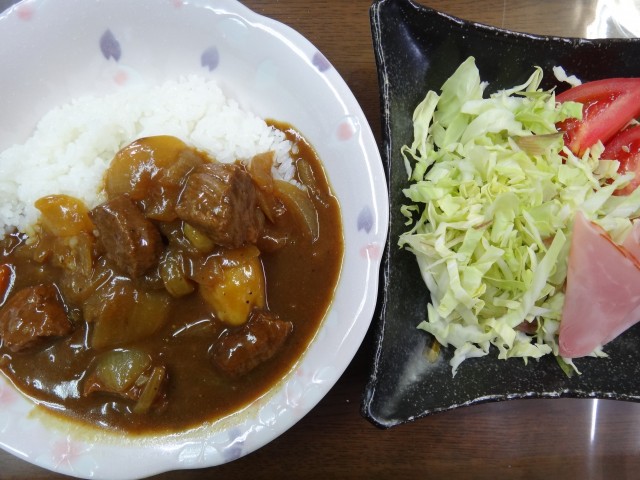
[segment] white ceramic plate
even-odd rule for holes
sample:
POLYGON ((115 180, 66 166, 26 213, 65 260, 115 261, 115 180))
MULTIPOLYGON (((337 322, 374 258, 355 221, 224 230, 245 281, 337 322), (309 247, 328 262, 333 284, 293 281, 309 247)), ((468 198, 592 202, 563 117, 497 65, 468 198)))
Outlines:
POLYGON ((25 0, 0 15, 0 63, 4 73, 0 78, 0 150, 26 139, 43 113, 82 94, 104 94, 140 81, 152 84, 189 73, 216 78, 223 90, 246 108, 263 117, 290 122, 312 143, 322 160, 342 210, 345 241, 344 263, 334 302, 310 348, 286 378, 270 392, 240 412, 189 431, 168 435, 130 438, 92 431, 55 420, 17 392, 4 378, 0 378, 0 447, 19 457, 46 468, 74 476, 113 479, 136 478, 170 470, 211 466, 234 460, 266 444, 295 424, 328 392, 351 361, 370 324, 377 297, 379 264, 388 228, 388 204, 386 182, 377 146, 364 114, 346 84, 327 59, 310 42, 285 25, 256 14, 234 0, 25 0))

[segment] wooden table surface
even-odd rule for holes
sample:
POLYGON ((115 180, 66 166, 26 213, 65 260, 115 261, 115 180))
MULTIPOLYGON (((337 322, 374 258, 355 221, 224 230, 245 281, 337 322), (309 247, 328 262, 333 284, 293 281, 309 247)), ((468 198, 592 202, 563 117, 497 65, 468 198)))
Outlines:
MULTIPOLYGON (((179 479, 366 478, 488 478, 640 478, 640 404, 615 401, 567 399, 543 400, 519 400, 468 407, 436 415, 388 430, 377 429, 360 415, 360 405, 373 355, 373 335, 369 333, 351 365, 327 396, 302 420, 282 436, 256 452, 229 464, 214 468, 162 474, 153 479, 179 479)), ((245 0, 245 4, 259 13, 276 19, 296 29, 320 49, 345 79, 360 103, 376 136, 380 141, 380 119, 377 77, 370 30, 368 0, 245 0)), ((526 32, 574 36, 602 36, 601 14, 609 11, 602 0, 567 1, 553 0, 421 0, 424 4, 463 18, 526 32)), ((53 474, 0 451, 0 479, 52 479, 68 477, 53 474)), ((630 22, 638 29, 640 17, 630 22)), ((0 9, 12 0, 0 0, 0 9)))

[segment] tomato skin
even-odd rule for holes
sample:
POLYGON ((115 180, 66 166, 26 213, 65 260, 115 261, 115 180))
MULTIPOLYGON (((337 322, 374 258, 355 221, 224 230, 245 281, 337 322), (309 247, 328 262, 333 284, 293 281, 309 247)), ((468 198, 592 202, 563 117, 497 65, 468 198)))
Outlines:
POLYGON ((7 295, 13 283, 14 277, 14 273, 11 267, 5 263, 0 266, 0 305, 3 305, 7 295))
POLYGON ((583 120, 568 119, 558 124, 559 130, 564 132, 565 143, 574 154, 582 156, 588 148, 600 141, 605 144, 621 129, 640 114, 640 78, 614 78, 589 82, 572 88, 556 96, 557 102, 562 103, 568 101, 583 103, 583 120))
POLYGON ((640 124, 621 131, 610 140, 606 145, 601 157, 603 159, 614 160, 618 160, 620 164, 618 169, 619 173, 634 172, 635 176, 628 185, 621 189, 615 191, 615 195, 627 195, 634 191, 640 184, 640 124))

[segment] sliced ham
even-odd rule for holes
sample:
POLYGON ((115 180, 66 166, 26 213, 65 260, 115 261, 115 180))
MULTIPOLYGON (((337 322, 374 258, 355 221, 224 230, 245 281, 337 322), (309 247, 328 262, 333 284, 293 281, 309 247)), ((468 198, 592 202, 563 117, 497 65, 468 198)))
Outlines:
POLYGON ((604 230, 586 219, 579 211, 575 216, 569 260, 565 300, 559 332, 559 353, 566 358, 575 358, 591 354, 595 349, 604 345, 615 338, 640 320, 640 262, 629 250, 640 251, 640 245, 632 246, 633 234, 626 247, 615 244, 604 230))
POLYGON ((636 221, 633 226, 632 230, 627 236, 624 241, 622 245, 628 252, 636 258, 640 260, 640 221, 636 221))

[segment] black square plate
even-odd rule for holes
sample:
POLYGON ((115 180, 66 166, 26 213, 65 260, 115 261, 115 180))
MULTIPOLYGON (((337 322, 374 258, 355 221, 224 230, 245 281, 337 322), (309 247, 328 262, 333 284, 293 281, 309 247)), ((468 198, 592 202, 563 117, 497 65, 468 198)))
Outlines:
POLYGON ((405 0, 381 0, 373 3, 370 13, 382 104, 384 150, 383 155, 389 178, 391 218, 389 241, 384 256, 381 317, 378 326, 375 362, 362 405, 362 413, 377 426, 387 427, 460 406, 518 398, 585 397, 640 401, 640 325, 634 327, 604 348, 610 357, 605 359, 583 358, 575 362, 582 374, 567 378, 551 355, 525 365, 522 359, 497 360, 497 354, 464 361, 453 379, 448 361, 453 353, 445 350, 436 363, 428 363, 423 354, 429 336, 415 327, 425 317, 429 297, 412 254, 398 248, 397 241, 405 226, 398 209, 405 200, 401 190, 408 185, 400 147, 413 141, 412 113, 429 89, 439 91, 443 83, 468 56, 474 56, 482 79, 489 82, 488 92, 524 83, 536 66, 542 67, 546 79, 542 86, 548 88, 557 83, 552 72, 553 66, 561 66, 584 81, 610 77, 640 76, 640 41, 636 39, 612 39, 592 40, 538 36, 513 32, 461 20, 405 0))

